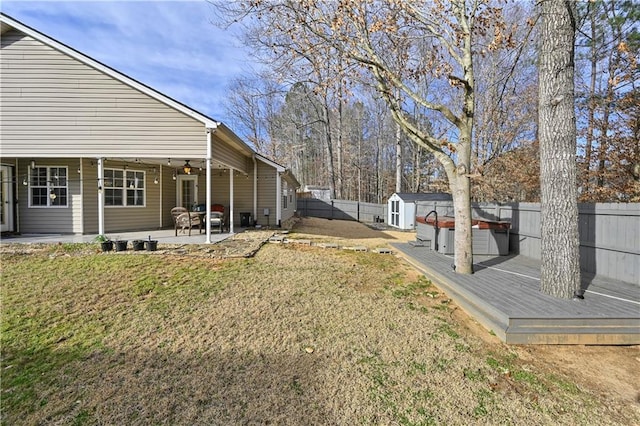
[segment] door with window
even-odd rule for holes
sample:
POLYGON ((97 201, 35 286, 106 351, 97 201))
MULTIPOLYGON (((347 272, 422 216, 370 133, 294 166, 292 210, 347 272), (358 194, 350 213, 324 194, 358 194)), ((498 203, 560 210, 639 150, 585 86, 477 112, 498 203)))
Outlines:
POLYGON ((177 184, 178 184, 177 199, 177 206, 185 207, 190 210, 198 203, 198 198, 197 194, 198 186, 198 176, 184 175, 178 175, 177 184))
POLYGON ((391 225, 397 226, 401 225, 399 224, 400 212, 400 205, 399 200, 395 200, 391 202, 391 225))
POLYGON ((13 184, 12 186, 13 177, 12 168, 9 166, 0 166, 0 232, 7 232, 14 231, 13 222, 14 214, 13 210, 14 206, 13 199, 13 184))

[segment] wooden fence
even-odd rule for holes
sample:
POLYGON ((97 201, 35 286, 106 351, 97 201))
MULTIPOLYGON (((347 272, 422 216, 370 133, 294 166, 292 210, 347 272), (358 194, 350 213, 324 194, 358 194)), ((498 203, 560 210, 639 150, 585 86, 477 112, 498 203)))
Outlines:
MULTIPOLYGON (((582 271, 636 284, 640 287, 640 203, 610 203, 588 204, 579 204, 580 261, 582 271)), ((506 204, 484 203, 473 203, 473 217, 495 220, 506 220, 511 222, 509 247, 511 252, 536 259, 541 259, 540 203, 516 203, 506 204)), ((367 222, 387 221, 387 205, 341 200, 324 201, 313 199, 308 199, 297 202, 300 215, 367 222)), ((454 216, 452 201, 422 201, 416 203, 416 215, 421 216, 432 210, 436 210, 440 216, 454 216)))

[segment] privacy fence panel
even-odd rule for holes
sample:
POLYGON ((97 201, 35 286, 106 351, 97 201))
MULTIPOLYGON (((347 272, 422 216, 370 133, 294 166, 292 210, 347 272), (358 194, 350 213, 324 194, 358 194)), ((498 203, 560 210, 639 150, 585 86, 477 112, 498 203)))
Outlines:
POLYGON ((333 219, 352 220, 371 223, 376 222, 383 221, 386 216, 387 210, 387 205, 344 200, 335 200, 327 201, 316 199, 298 199, 298 211, 300 215, 305 216, 333 219))
MULTIPOLYGON (((599 204, 579 204, 580 263, 583 271, 637 284, 640 288, 640 203, 601 203, 599 204)), ((511 222, 509 245, 510 252, 537 259, 541 259, 541 226, 540 205, 536 203, 516 203, 506 204, 484 203, 473 203, 472 214, 474 218, 511 222)), ((374 222, 383 221, 387 216, 387 205, 341 200, 324 201, 315 199, 301 199, 298 203, 298 210, 301 215, 331 219, 355 220, 363 222, 374 222)), ((423 216, 434 210, 441 216, 454 216, 452 201, 418 201, 416 205, 416 216, 423 216)))

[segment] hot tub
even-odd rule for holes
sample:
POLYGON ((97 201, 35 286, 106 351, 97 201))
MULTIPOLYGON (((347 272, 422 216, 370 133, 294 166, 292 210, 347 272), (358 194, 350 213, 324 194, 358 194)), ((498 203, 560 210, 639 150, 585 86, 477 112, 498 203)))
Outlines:
MULTIPOLYGON (((474 255, 508 255, 509 251, 509 238, 510 222, 504 221, 495 221, 484 219, 472 219, 472 251, 474 255)), ((423 217, 416 217, 417 239, 425 243, 433 250, 437 251, 442 254, 454 255, 454 240, 455 218, 446 216, 440 217, 436 220, 435 216, 423 217)))

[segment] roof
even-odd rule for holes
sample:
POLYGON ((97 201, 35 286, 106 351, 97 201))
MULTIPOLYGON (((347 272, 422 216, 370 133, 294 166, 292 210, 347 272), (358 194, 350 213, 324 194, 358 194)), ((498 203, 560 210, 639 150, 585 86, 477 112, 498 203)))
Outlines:
POLYGON ((422 201, 448 201, 452 200, 451 194, 445 193, 396 193, 392 195, 398 196, 402 200, 407 202, 422 201))
POLYGON ((186 105, 126 75, 36 30, 20 22, 5 14, 0 12, 0 34, 15 29, 109 76, 149 96, 186 115, 202 123, 208 128, 217 130, 224 140, 249 156, 255 155, 257 158, 275 168, 282 173, 287 172, 285 177, 297 188, 299 184, 293 175, 283 166, 257 153, 228 127, 224 123, 217 121, 186 105))

